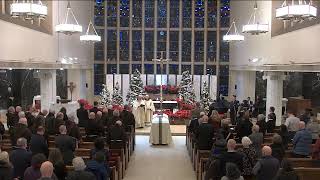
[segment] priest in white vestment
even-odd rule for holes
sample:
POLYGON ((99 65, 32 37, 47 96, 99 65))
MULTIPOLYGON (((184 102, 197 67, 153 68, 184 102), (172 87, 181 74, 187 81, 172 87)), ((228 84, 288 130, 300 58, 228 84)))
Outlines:
POLYGON ((145 97, 145 108, 146 112, 145 115, 146 113, 145 123, 146 125, 150 125, 152 120, 153 114, 155 110, 155 107, 152 99, 147 95, 145 97))
POLYGON ((145 101, 143 100, 143 96, 140 96, 140 94, 135 102, 134 100, 133 107, 133 113, 135 118, 136 124, 136 128, 143 128, 145 125, 145 101))

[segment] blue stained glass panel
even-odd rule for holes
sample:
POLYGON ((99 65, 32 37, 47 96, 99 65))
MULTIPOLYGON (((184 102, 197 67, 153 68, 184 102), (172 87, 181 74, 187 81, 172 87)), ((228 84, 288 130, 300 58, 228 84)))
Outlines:
POLYGON ((167 18, 167 10, 166 6, 167 8, 166 0, 158 0, 158 27, 162 28, 166 27, 167 20, 166 16, 167 18))
POLYGON ((108 0, 107 3, 107 23, 108 27, 116 27, 117 25, 117 0, 108 0))
POLYGON ((170 64, 169 67, 169 74, 179 74, 179 65, 175 64, 170 64))
POLYGON ((170 27, 174 28, 178 28, 179 26, 179 0, 171 0, 170 3, 170 27))
POLYGON ((221 35, 220 42, 220 61, 225 62, 229 62, 229 43, 226 42, 222 40, 223 36, 224 35, 228 32, 226 31, 221 31, 222 37, 221 35))
POLYGON ((129 27, 130 11, 130 1, 128 0, 121 0, 120 3, 120 26, 123 27, 129 27))
POLYGON ((204 73, 204 65, 194 65, 194 74, 197 75, 203 75, 204 73))
POLYGON ((115 64, 107 64, 107 74, 113 74, 117 73, 117 65, 115 64))
POLYGON ((216 31, 208 31, 207 40, 208 38, 207 43, 207 61, 215 61, 216 55, 216 31))
POLYGON ((145 0, 145 27, 154 27, 154 0, 145 0))
POLYGON ((152 60, 154 57, 154 32, 152 31, 145 31, 145 51, 144 49, 145 57, 145 61, 152 61, 152 60))
POLYGON ((220 8, 221 16, 221 27, 229 27, 230 25, 230 0, 221 0, 221 10, 220 8))
POLYGON ((204 9, 205 7, 204 0, 196 0, 195 3, 195 27, 198 28, 203 28, 204 26, 204 17, 205 9, 204 9))
POLYGON ((119 69, 120 67, 119 72, 121 74, 129 74, 129 64, 120 64, 120 65, 119 69))
POLYGON ((135 0, 134 2, 132 14, 132 23, 133 27, 141 27, 142 23, 142 0, 135 0))
POLYGON ((183 0, 183 27, 187 28, 191 28, 191 24, 192 10, 192 1, 190 0, 183 0))
POLYGON ((105 82, 104 65, 102 64, 94 64, 94 94, 97 95, 101 92, 102 88, 102 84, 106 83, 105 82))
POLYGON ((129 31, 121 31, 119 32, 120 46, 120 61, 128 61, 129 57, 129 31))
POLYGON ((146 74, 154 74, 154 64, 144 64, 145 75, 146 74))
POLYGON ((133 42, 132 47, 132 60, 135 61, 141 61, 142 59, 142 44, 141 40, 142 32, 137 30, 138 31, 132 31, 132 41, 133 39, 132 44, 133 42))
POLYGON ((216 27, 217 19, 217 0, 208 0, 207 10, 208 16, 208 27, 212 28, 216 27))

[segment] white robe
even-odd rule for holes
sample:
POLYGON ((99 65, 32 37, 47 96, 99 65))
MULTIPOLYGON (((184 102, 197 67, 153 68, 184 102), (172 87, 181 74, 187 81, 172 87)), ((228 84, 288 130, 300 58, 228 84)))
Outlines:
POLYGON ((145 105, 145 104, 144 100, 139 100, 141 101, 136 100, 133 105, 133 112, 135 119, 136 126, 137 128, 142 127, 146 126, 145 125, 145 106, 141 106, 141 105, 145 105))
POLYGON ((146 124, 150 124, 152 120, 153 114, 155 110, 154 104, 152 100, 150 99, 146 101, 145 100, 145 105, 146 115, 145 122, 146 124))

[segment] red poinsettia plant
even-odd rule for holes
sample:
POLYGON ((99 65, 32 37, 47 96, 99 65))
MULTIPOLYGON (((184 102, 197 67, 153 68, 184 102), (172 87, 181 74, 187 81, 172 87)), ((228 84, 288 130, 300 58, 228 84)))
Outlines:
POLYGON ((89 104, 90 103, 86 100, 84 99, 80 99, 79 98, 78 103, 84 105, 84 108, 87 110, 89 110, 93 108, 93 106, 89 104))

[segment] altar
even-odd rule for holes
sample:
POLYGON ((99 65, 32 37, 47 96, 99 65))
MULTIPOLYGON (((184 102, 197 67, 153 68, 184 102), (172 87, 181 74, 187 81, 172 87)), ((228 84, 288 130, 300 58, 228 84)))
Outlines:
MULTIPOLYGON (((170 109, 172 111, 176 109, 178 109, 178 105, 177 101, 163 101, 162 104, 163 109, 170 109)), ((153 101, 154 104, 156 109, 160 109, 160 106, 161 102, 159 101, 153 101)))
POLYGON ((171 143, 172 139, 171 131, 170 127, 169 120, 168 116, 166 114, 160 115, 156 114, 154 115, 153 115, 151 128, 150 132, 149 143, 155 145, 167 145, 171 143))

